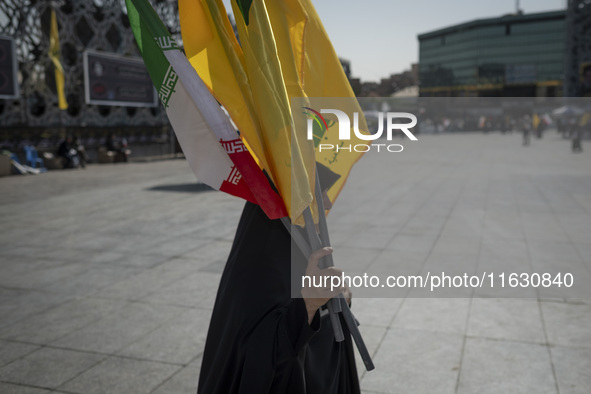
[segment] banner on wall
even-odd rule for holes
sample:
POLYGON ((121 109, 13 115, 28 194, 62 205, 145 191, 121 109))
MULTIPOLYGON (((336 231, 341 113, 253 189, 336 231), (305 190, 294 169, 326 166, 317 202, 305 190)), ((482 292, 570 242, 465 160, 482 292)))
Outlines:
POLYGON ((87 104, 100 105, 142 107, 156 107, 158 103, 158 97, 142 58, 138 57, 128 57, 96 51, 86 50, 84 54, 84 65, 85 99, 87 104))

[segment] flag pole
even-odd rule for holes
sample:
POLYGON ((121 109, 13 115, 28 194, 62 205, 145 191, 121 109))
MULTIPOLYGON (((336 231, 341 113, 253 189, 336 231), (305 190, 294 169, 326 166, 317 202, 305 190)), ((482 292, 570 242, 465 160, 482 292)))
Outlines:
MULTIPOLYGON (((315 194, 318 206, 319 214, 319 224, 320 236, 316 231, 311 212, 310 207, 305 208, 303 215, 310 245, 309 246, 297 227, 292 225, 287 217, 281 219, 283 223, 302 252, 305 256, 309 257, 312 250, 317 250, 325 246, 330 246, 328 231, 318 174, 316 174, 316 181, 315 194)), ((341 293, 330 300, 327 304, 336 342, 344 341, 344 335, 338 313, 341 313, 363 361, 367 371, 375 369, 371 356, 364 342, 358 327, 359 324, 341 293)), ((332 255, 327 255, 321 260, 322 268, 330 267, 334 265, 332 255)))
MULTIPOLYGON (((320 238, 316 231, 311 212, 308 206, 304 212, 305 227, 308 235, 310 246, 297 226, 291 224, 289 218, 285 217, 281 219, 284 225, 290 233, 296 244, 304 255, 304 256, 309 257, 312 251, 330 245, 328 238, 328 232, 323 202, 317 177, 317 183, 315 188, 318 192, 316 194, 319 207, 319 222, 320 238)), ((364 342, 358 327, 359 323, 351 311, 343 295, 339 294, 330 300, 327 304, 336 342, 344 341, 344 335, 338 313, 341 313, 352 337, 357 347, 367 371, 375 369, 371 356, 364 342)), ((321 259, 322 269, 334 265, 332 255, 328 255, 321 259)))
MULTIPOLYGON (((321 248, 320 241, 318 238, 318 244, 314 243, 311 248, 298 227, 292 225, 288 217, 281 218, 284 225, 290 233, 292 238, 304 256, 307 258, 312 254, 312 247, 316 250, 321 248)), ((340 342, 344 340, 344 334, 339 320, 334 307, 333 298, 328 303, 327 307, 328 307, 330 314, 331 322, 333 326, 333 331, 336 341, 340 342)), ((314 237, 309 236, 309 239, 314 239, 314 237)), ((308 207, 306 212, 310 212, 308 207)), ((340 302, 338 306, 340 308, 340 302)))
MULTIPOLYGON (((359 323, 350 309, 342 293, 333 298, 329 304, 334 303, 340 303, 339 307, 332 307, 342 313, 343 317, 351 335, 354 340, 367 371, 375 369, 374 365, 368 350, 364 342, 358 327, 359 323)), ((319 180, 318 171, 316 171, 315 195, 318 207, 320 238, 322 245, 330 247, 330 243, 321 188, 319 180)), ((326 266, 334 266, 332 255, 328 255, 324 257, 326 266)), ((311 226, 305 225, 312 228, 316 238, 318 238, 313 221, 311 226)), ((333 314, 329 307, 331 314, 333 314)))
POLYGON ((292 226, 292 225, 288 217, 281 218, 282 222, 288 231, 289 231, 292 238, 302 253, 307 259, 311 254, 311 250, 307 242, 304 237, 296 226, 292 226))
MULTIPOLYGON (((333 328, 335 340, 341 343, 344 339, 344 334, 337 314, 342 310, 340 302, 336 298, 341 296, 340 294, 333 298, 326 304, 329 311, 329 314, 333 328)), ((323 247, 322 242, 316 231, 310 207, 306 207, 303 213, 305 222, 305 227, 312 250, 317 250, 323 247)), ((319 263, 319 268, 323 269, 334 265, 332 261, 332 256, 329 255, 322 258, 319 263)), ((331 245, 323 245, 327 247, 331 245)))

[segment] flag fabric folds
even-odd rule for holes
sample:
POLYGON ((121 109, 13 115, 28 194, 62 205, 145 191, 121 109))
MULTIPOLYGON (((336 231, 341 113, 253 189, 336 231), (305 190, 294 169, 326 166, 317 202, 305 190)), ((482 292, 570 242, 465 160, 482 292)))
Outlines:
POLYGON ((49 56, 55 68, 55 72, 56 88, 57 92, 59 109, 64 110, 68 108, 68 106, 64 91, 64 72, 60 57, 60 49, 58 28, 56 15, 54 9, 51 9, 50 39, 49 56))
MULTIPOLYGON (((357 101, 341 64, 311 0, 265 0, 276 40, 282 64, 294 62, 298 76, 297 80, 308 98, 322 98, 316 102, 327 104, 334 98, 334 107, 348 114, 353 120, 353 113, 359 113, 359 130, 367 135, 368 131, 362 110, 357 101)), ((327 194, 333 203, 342 189, 353 166, 364 153, 344 150, 337 152, 326 150, 316 150, 315 159, 341 176, 327 194)), ((338 133, 338 123, 333 121, 329 123, 322 137, 322 143, 336 146, 341 144, 338 133)), ((352 145, 367 143, 352 133, 351 140, 346 143, 352 145)), ((297 133, 306 133, 306 128, 297 127, 297 133)), ((294 117, 301 116, 303 110, 293 114, 294 117)), ((290 97, 304 97, 291 93, 290 97)), ((300 142, 305 139, 305 135, 298 138, 300 142)), ((306 103, 305 99, 299 102, 306 103)), ((289 87, 292 83, 286 83, 289 87)))
MULTIPOLYGON (((242 53, 221 1, 213 0, 208 3, 194 0, 178 0, 179 14, 185 52, 189 60, 216 99, 223 104, 240 131, 249 134, 255 133, 259 126, 246 76, 244 73, 242 53)), ((261 148, 256 144, 258 140, 253 140, 251 152, 263 168, 268 168, 265 157, 257 158, 254 151, 260 152, 261 148)))
POLYGON ((307 162, 302 158, 300 149, 292 150, 292 127, 289 100, 270 26, 263 3, 252 4, 258 14, 252 21, 264 21, 252 25, 248 32, 238 24, 241 37, 241 47, 236 39, 221 0, 178 0, 183 40, 188 58, 218 101, 224 105, 240 131, 241 137, 277 188, 289 212, 295 212, 297 217, 312 201, 312 185, 307 174, 314 171, 314 158, 311 149, 307 162))
MULTIPOLYGON (((358 112, 362 131, 367 130, 363 116, 337 56, 310 0, 233 0, 232 5, 240 38, 240 44, 236 38, 221 0, 179 0, 179 12, 186 57, 179 51, 170 35, 146 0, 126 0, 133 29, 145 61, 185 153, 198 178, 211 186, 260 204, 271 219, 287 213, 294 222, 302 224, 301 214, 309 205, 314 210, 315 162, 320 162, 342 177, 328 193, 333 202, 342 188, 351 168, 363 153, 342 151, 337 155, 331 152, 315 152, 314 141, 308 140, 305 128, 294 127, 294 116, 305 116, 302 109, 292 109, 290 99, 299 97, 305 104, 308 97, 345 97, 351 99, 345 112, 358 112), (218 103, 225 106, 239 133, 225 123, 218 103), (225 162, 214 142, 222 145, 234 162, 225 162), (265 175, 269 178, 281 198, 279 202, 265 175), (230 156, 238 151, 243 154, 241 162, 230 156), (219 156, 220 163, 212 165, 209 156, 219 156), (164 81, 169 68, 176 79, 164 81), (218 181, 234 179, 233 187, 218 181), (230 172, 246 179, 231 178, 230 172), (200 125, 201 130, 195 131, 193 125, 200 125), (225 124, 221 130, 217 122, 225 124)), ((329 122, 322 142, 339 144, 336 122, 329 122)), ((363 142, 354 135, 350 143, 363 142)))
POLYGON ((291 219, 296 222, 306 208, 312 203, 315 180, 315 157, 310 145, 299 139, 294 127, 290 103, 290 96, 304 97, 304 93, 298 80, 295 67, 288 51, 283 51, 276 40, 267 8, 267 2, 261 0, 255 1, 235 0, 232 4, 245 61, 245 67, 253 97, 255 109, 260 118, 260 134, 265 154, 278 183, 278 187, 284 200, 287 204, 291 219))
POLYGON ((147 0, 126 0, 130 24, 150 75, 191 168, 199 180, 218 190, 240 197, 260 205, 268 216, 272 218, 284 217, 286 213, 285 208, 280 198, 272 189, 268 181, 239 137, 230 121, 182 52, 147 0))
MULTIPOLYGON (((358 112, 361 118, 360 129, 367 130, 363 116, 338 58, 310 1, 302 0, 233 0, 232 6, 240 39, 240 45, 234 35, 221 0, 178 0, 182 34, 187 56, 216 99, 225 106, 236 124, 246 145, 252 148, 252 153, 277 187, 293 221, 302 224, 301 214, 307 206, 315 207, 314 197, 315 161, 320 162, 342 176, 328 194, 334 200, 342 188, 352 166, 362 154, 357 152, 341 152, 336 156, 330 152, 314 152, 313 142, 307 140, 305 129, 294 127, 294 118, 302 115, 303 109, 292 109, 290 99, 299 98, 306 104, 306 97, 349 97, 348 113, 358 112)), ((326 134, 324 142, 339 145, 335 121, 326 134)), ((356 144, 355 138, 350 142, 356 144)))

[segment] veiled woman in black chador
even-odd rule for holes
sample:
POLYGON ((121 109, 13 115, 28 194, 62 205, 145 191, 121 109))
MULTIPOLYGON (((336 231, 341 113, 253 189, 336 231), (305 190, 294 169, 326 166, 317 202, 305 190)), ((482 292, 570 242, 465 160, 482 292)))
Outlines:
MULTIPOLYGON (((291 236, 280 220, 270 220, 259 206, 247 202, 242 214, 231 251, 222 276, 208 332, 199 380, 198 394, 233 393, 255 394, 276 393, 313 394, 344 394, 360 392, 351 340, 346 324, 342 323, 346 341, 335 342, 330 319, 322 313, 312 298, 291 298, 292 272, 300 277, 318 262, 319 258, 331 252, 327 249, 315 252, 309 261, 294 247, 293 254, 291 236)), ((328 189, 336 179, 325 180, 320 179, 324 190, 328 189)))

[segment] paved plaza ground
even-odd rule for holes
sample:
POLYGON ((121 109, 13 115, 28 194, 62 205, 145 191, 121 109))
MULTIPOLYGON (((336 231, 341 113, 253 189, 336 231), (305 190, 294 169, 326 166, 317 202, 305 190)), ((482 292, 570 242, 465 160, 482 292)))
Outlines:
MULTIPOLYGON (((377 368, 367 373, 358 362, 364 393, 459 394, 486 393, 591 394, 591 206, 591 143, 584 141, 584 153, 572 154, 569 142, 550 132, 523 148, 519 134, 461 134, 420 136, 418 142, 400 140, 406 149, 400 153, 368 153, 356 166, 328 219, 336 264, 353 271, 397 274, 415 272, 477 272, 485 267, 499 272, 543 272, 557 268, 571 272, 578 287, 570 293, 537 288, 526 289, 526 294, 509 290, 472 297, 473 290, 426 298, 410 290, 395 298, 355 298, 352 307, 377 368)), ((184 159, 110 165, 91 165, 85 170, 54 171, 37 176, 15 176, 0 178, 0 394, 78 393, 83 394, 183 394, 196 392, 200 362, 216 289, 244 202, 199 185, 184 159)))

